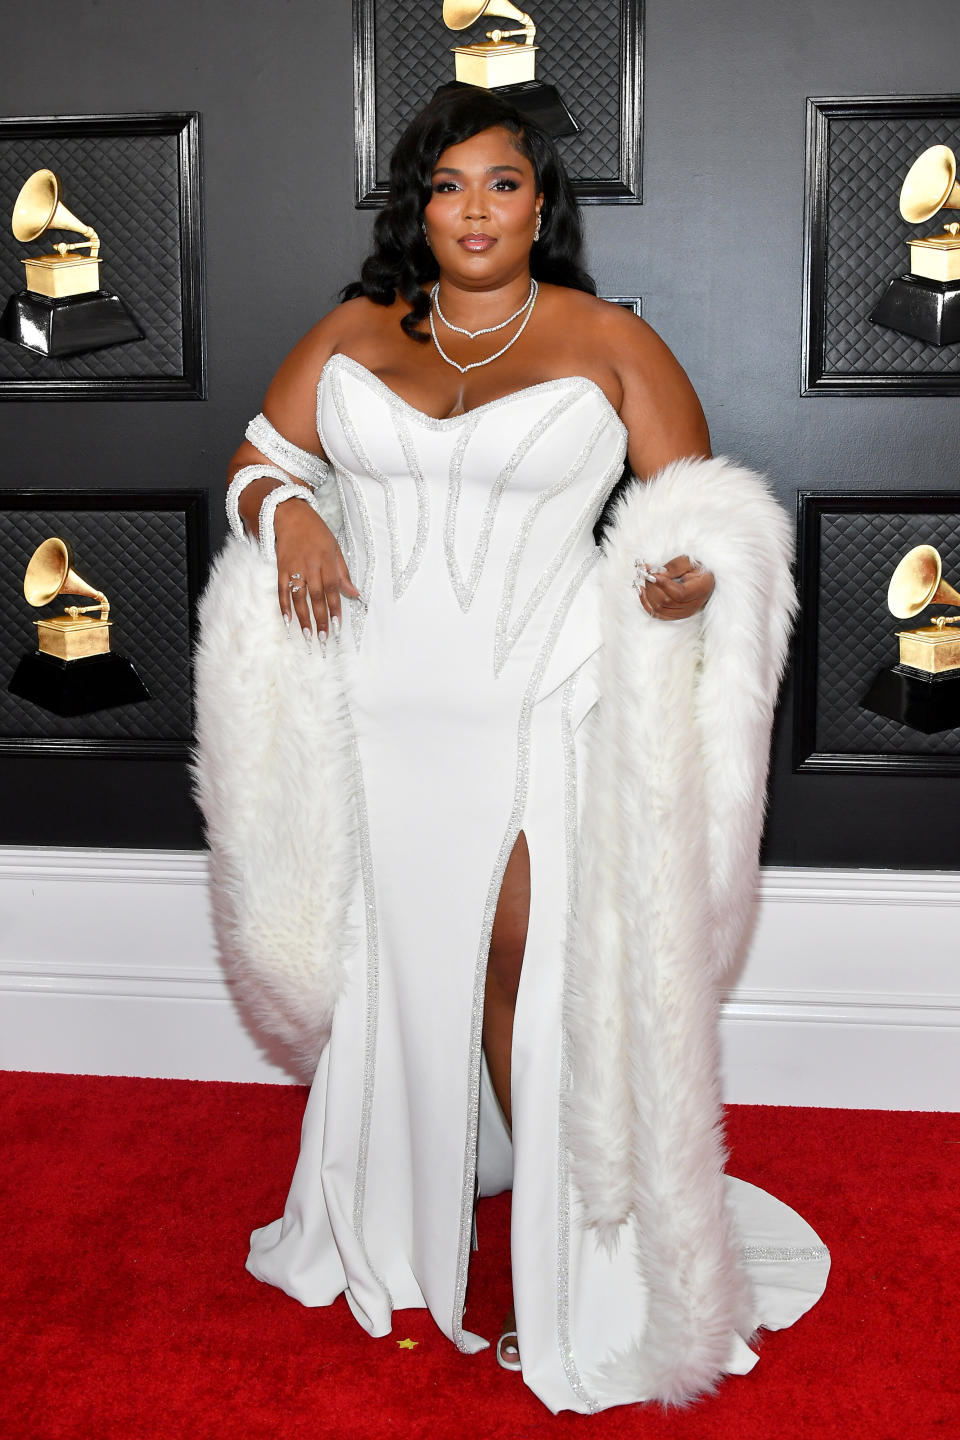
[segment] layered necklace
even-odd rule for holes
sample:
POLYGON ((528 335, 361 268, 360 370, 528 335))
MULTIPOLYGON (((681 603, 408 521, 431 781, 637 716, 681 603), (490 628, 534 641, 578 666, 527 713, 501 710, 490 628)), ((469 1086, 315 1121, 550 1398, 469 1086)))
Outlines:
POLYGON ((437 350, 443 360, 462 374, 468 371, 491 363, 505 353, 519 339, 531 317, 538 293, 538 282, 531 276, 529 295, 522 306, 508 318, 496 325, 472 331, 453 324, 443 315, 439 300, 439 280, 430 292, 431 305, 429 316, 431 334, 437 350), (434 309, 445 327, 470 339, 502 330, 523 315, 523 319, 516 333, 503 347, 487 358, 461 366, 444 352, 437 336, 434 317, 434 309))

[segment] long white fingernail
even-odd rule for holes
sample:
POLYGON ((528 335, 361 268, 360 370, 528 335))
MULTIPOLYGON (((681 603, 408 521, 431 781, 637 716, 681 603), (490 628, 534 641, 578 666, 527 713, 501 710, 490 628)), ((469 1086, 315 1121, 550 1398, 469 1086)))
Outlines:
POLYGON ((283 620, 288 632, 291 624, 291 618, 288 614, 284 613, 283 616, 283 620))
POLYGON ((302 632, 307 641, 310 642, 312 639, 312 632, 310 628, 306 626, 302 626, 302 632))
POLYGON ((319 635, 319 641, 321 657, 326 659, 327 639, 326 632, 320 630, 319 635))
POLYGON ((341 623, 339 615, 333 615, 331 619, 331 627, 334 638, 338 640, 340 636, 341 623))

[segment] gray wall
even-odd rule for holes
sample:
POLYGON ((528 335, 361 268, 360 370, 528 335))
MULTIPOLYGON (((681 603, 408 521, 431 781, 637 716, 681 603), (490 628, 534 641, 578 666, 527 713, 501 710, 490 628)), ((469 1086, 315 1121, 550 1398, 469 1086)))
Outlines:
MULTIPOLYGON (((643 295, 645 316, 676 351, 703 399, 716 451, 739 457, 773 475, 788 506, 799 488, 907 488, 933 473, 943 485, 955 473, 956 401, 951 399, 798 397, 805 96, 956 91, 960 22, 956 0, 916 0, 907 17, 899 0, 815 0, 795 6, 760 0, 647 0, 644 205, 586 208, 589 262, 603 293, 643 295)), ((211 0, 148 5, 142 0, 89 0, 74 7, 15 6, 5 18, 5 36, 26 62, 5 65, 3 111, 9 115, 197 109, 202 113, 209 394, 207 402, 2 404, 6 486, 56 484, 68 473, 78 486, 210 486, 215 545, 221 535, 224 467, 279 360, 358 269, 374 215, 353 209, 352 45, 350 4, 303 0, 256 7, 211 0)), ((766 859, 781 864, 944 866, 952 861, 949 833, 959 791, 952 780, 790 774, 787 704, 778 728, 766 859)), ((193 847, 202 839, 182 764, 177 763, 0 757, 2 843, 193 847)))

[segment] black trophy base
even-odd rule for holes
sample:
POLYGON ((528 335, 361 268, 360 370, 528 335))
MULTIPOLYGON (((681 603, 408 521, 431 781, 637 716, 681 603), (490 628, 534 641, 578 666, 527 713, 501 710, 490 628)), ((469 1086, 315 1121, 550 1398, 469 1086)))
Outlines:
POLYGON ((880 670, 860 702, 861 707, 925 733, 930 734, 960 726, 960 671, 947 672, 938 676, 928 676, 904 666, 897 665, 880 670))
POLYGON ((869 317, 871 321, 939 347, 960 342, 960 281, 945 282, 905 273, 891 281, 881 299, 869 317))
MULTIPOLYGON (((570 112, 554 86, 537 80, 532 80, 510 85, 492 87, 489 93, 499 96, 536 124, 553 138, 561 138, 578 134, 582 128, 570 112)), ((439 95, 455 88, 478 88, 467 86, 463 81, 452 81, 438 88, 435 94, 439 95)))
POLYGON ((67 661, 38 651, 22 657, 8 687, 10 692, 62 717, 73 717, 151 698, 130 659, 115 653, 100 654, 67 661))
POLYGON ((0 319, 0 336, 36 353, 53 358, 60 358, 105 348, 144 338, 144 332, 119 296, 103 291, 61 298, 49 298, 23 289, 10 297, 0 319))

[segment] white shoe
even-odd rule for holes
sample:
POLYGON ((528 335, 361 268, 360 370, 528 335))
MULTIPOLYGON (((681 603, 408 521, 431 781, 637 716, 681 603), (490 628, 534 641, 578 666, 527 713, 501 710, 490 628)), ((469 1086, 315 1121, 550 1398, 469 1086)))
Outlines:
POLYGON ((517 1329, 508 1329, 502 1333, 497 1343, 496 1352, 498 1363, 502 1368, 512 1371, 520 1371, 522 1367, 519 1352, 517 1329))

